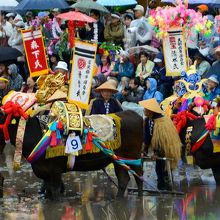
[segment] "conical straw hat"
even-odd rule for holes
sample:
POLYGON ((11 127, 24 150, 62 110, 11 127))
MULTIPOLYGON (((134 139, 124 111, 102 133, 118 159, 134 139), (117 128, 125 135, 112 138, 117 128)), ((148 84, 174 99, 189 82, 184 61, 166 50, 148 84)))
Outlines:
POLYGON ((119 91, 111 84, 113 83, 111 83, 107 81, 108 82, 106 82, 99 86, 96 90, 96 92, 99 92, 103 90, 109 90, 113 92, 113 93, 117 93, 119 91))
POLYGON ((58 90, 46 101, 49 102, 50 102, 62 99, 66 99, 67 98, 67 94, 60 90, 58 90))
POLYGON ((163 114, 165 113, 163 112, 155 98, 151 99, 145 100, 144 101, 140 101, 139 104, 140 106, 144 107, 144 108, 156 113, 163 114))

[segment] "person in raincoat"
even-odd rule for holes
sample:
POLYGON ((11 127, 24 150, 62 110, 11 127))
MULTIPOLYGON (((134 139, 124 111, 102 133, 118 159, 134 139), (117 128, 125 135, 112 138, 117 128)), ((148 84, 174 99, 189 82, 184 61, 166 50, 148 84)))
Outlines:
POLYGON ((143 97, 143 100, 146 100, 154 98, 156 99, 158 103, 161 103, 163 101, 163 97, 162 92, 161 94, 158 90, 157 92, 157 81, 153 78, 147 78, 145 81, 146 89, 145 93, 143 97))
POLYGON ((10 85, 11 89, 13 89, 15 91, 20 91, 22 87, 23 83, 23 79, 21 75, 19 73, 18 66, 17 68, 16 64, 12 64, 8 66, 8 74, 10 78, 10 85))
POLYGON ((25 27, 25 23, 24 22, 19 20, 20 21, 14 22, 14 26, 15 26, 11 35, 9 39, 8 40, 8 44, 9 46, 18 50, 23 54, 24 54, 24 49, 22 37, 21 30, 19 30, 25 27))
POLYGON ((141 5, 136 5, 136 6, 134 9, 135 13, 135 17, 136 19, 132 21, 130 27, 130 31, 135 33, 136 35, 136 44, 137 46, 146 45, 150 45, 151 43, 152 38, 153 34, 153 27, 149 24, 148 19, 144 17, 144 7, 141 5))
POLYGON ((181 150, 181 142, 179 136, 175 127, 170 117, 165 116, 163 111, 161 110, 160 106, 155 98, 150 99, 139 102, 140 106, 144 107, 144 113, 146 117, 144 127, 145 125, 145 134, 144 139, 145 149, 145 153, 148 154, 148 150, 152 148, 154 155, 152 158, 156 160, 156 168, 155 166, 157 177, 157 186, 159 190, 170 190, 171 188, 170 181, 169 181, 167 169, 165 161, 158 158, 159 157, 163 157, 172 158, 171 164, 171 169, 175 169, 180 158, 181 150))

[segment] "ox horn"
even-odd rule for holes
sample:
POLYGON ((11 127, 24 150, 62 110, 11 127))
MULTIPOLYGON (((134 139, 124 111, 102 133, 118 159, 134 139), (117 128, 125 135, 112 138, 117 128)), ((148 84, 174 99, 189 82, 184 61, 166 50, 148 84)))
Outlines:
POLYGON ((193 85, 191 83, 187 82, 184 80, 178 80, 177 82, 183 83, 186 88, 187 92, 189 92, 194 91, 189 88, 191 86, 189 85, 193 85))
POLYGON ((202 79, 201 81, 196 83, 197 86, 198 84, 198 89, 195 91, 200 92, 202 89, 203 82, 204 83, 209 79, 202 79))

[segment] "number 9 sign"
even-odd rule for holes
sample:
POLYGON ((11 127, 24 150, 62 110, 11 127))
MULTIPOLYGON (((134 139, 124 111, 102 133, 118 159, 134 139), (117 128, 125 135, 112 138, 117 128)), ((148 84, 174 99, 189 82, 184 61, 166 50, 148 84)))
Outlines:
POLYGON ((79 136, 75 136, 77 137, 70 135, 69 135, 67 139, 66 144, 65 153, 70 153, 70 154, 80 150, 82 150, 82 146, 81 141, 79 136))

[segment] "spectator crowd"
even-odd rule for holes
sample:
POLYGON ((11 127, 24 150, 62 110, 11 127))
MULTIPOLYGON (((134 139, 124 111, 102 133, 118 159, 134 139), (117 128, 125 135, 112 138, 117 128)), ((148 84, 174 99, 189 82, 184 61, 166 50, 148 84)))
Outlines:
MULTIPOLYGON (((156 8, 155 0, 151 0, 146 11, 142 5, 136 5, 135 8, 127 10, 122 14, 115 12, 110 14, 102 15, 98 10, 90 10, 90 16, 97 20, 96 22, 77 27, 76 37, 82 40, 97 42, 98 46, 96 59, 97 69, 93 79, 91 98, 91 114, 104 114, 111 113, 127 109, 132 109, 142 114, 138 103, 143 100, 155 98, 159 104, 166 98, 173 94, 173 87, 176 81, 179 77, 167 77, 165 65, 166 57, 164 57, 162 47, 162 42, 157 38, 153 28, 148 21, 150 11, 156 8), (119 54, 112 59, 110 52, 106 49, 102 50, 100 46, 103 42, 120 47, 119 54), (144 49, 144 45, 148 45, 148 48, 158 49, 158 53, 155 53, 148 49, 144 49), (133 50, 131 48, 139 48, 139 50, 133 50)), ((56 8, 48 12, 39 12, 36 17, 32 11, 27 11, 24 17, 15 13, 8 13, 2 12, 0 15, 1 24, 0 33, 0 47, 13 47, 23 54, 14 63, 0 62, 0 95, 1 99, 11 90, 26 92, 36 92, 37 88, 35 82, 37 80, 29 77, 28 69, 26 64, 21 29, 29 29, 36 25, 36 19, 40 24, 45 37, 45 44, 49 58, 49 62, 51 71, 55 71, 60 62, 65 62, 70 69, 70 51, 68 43, 68 37, 67 24, 55 17, 61 12, 56 8)), ((213 24, 212 33, 210 37, 205 37, 193 30, 192 35, 188 37, 186 44, 189 52, 190 63, 195 64, 197 72, 202 78, 208 78, 208 82, 204 87, 204 91, 210 102, 220 94, 219 81, 220 83, 220 34, 213 24)), ((200 5, 195 9, 208 17, 210 21, 214 21, 214 17, 218 15, 218 11, 214 14, 209 12, 209 8, 205 5, 200 5)))

